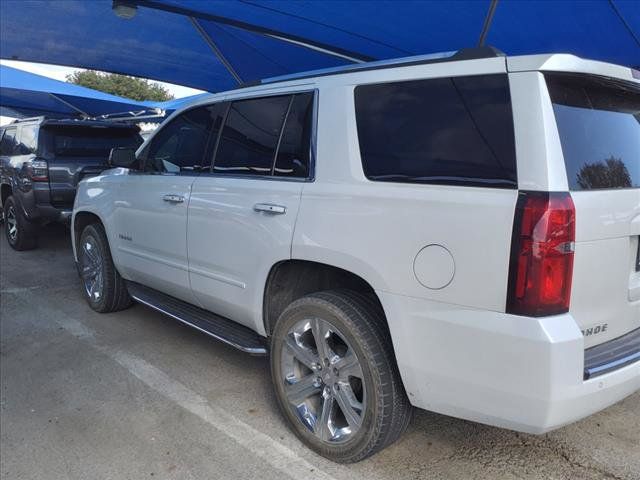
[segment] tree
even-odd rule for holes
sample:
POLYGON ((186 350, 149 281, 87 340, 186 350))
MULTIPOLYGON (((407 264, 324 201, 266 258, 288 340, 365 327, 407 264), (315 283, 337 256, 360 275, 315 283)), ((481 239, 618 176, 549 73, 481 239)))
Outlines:
POLYGON ((581 188, 586 189, 611 188, 630 188, 632 185, 631 177, 625 165, 622 160, 612 156, 604 161, 606 162, 587 163, 581 168, 577 176, 577 181, 581 188))
POLYGON ((153 101, 164 101, 173 99, 173 97, 166 88, 157 83, 147 80, 129 76, 109 73, 105 73, 89 70, 83 70, 74 72, 66 77, 67 82, 111 94, 116 95, 138 101, 150 100, 153 101))

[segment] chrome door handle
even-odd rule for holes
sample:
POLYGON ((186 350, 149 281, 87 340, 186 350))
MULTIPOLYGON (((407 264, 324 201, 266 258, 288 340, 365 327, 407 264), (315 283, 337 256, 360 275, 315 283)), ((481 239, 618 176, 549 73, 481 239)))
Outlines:
POLYGON ((184 196, 171 194, 167 194, 163 196, 163 201, 171 203, 183 203, 184 201, 184 196))
POLYGON ((253 209, 257 212, 263 212, 271 214, 286 214, 286 207, 281 205, 272 204, 266 203, 259 203, 254 205, 253 209))

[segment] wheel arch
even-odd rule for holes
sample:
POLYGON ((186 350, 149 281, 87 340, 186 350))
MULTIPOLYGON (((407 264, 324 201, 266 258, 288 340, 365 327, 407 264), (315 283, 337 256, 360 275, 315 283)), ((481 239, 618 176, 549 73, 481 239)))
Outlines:
POLYGON ((278 262, 272 266, 267 278, 264 290, 263 305, 263 325, 267 336, 270 335, 279 316, 290 303, 308 294, 325 290, 342 289, 354 290, 367 295, 376 301, 384 316, 385 312, 382 304, 371 283, 359 275, 348 270, 334 265, 305 259, 289 259, 278 262))
MULTIPOLYGON (((77 246, 79 242, 82 231, 87 226, 94 223, 99 223, 106 231, 106 226, 101 217, 94 212, 85 210, 74 212, 71 224, 72 238, 72 245, 74 258, 76 262, 78 261, 77 252, 77 246)), ((106 237, 109 238, 108 232, 106 237)))

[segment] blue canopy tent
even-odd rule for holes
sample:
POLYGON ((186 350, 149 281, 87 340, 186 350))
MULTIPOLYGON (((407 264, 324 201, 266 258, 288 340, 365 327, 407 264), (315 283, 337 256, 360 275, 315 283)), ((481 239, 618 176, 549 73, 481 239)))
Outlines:
POLYGON ((209 94, 206 93, 197 94, 185 97, 168 100, 163 102, 159 102, 149 101, 142 102, 150 108, 158 109, 162 111, 171 112, 175 110, 204 98, 209 94))
POLYGON ((272 1, 128 0, 67 0, 63 1, 5 0, 0 3, 0 54, 2 58, 67 65, 110 71, 170 82, 210 91, 220 91, 262 78, 371 60, 379 60, 472 47, 480 42, 494 46, 510 55, 551 52, 561 52, 636 67, 640 66, 640 3, 636 0, 523 0, 423 1, 388 1, 330 2, 278 0, 272 1))
POLYGON ((41 76, 0 64, 0 113, 5 116, 18 117, 44 115, 51 117, 94 117, 105 115, 119 114, 123 116, 135 116, 158 107, 137 102, 128 99, 41 76))

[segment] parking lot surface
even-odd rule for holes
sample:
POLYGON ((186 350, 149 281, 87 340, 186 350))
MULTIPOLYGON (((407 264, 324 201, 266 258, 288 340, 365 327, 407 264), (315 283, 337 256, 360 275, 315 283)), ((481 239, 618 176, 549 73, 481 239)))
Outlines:
POLYGON ((0 474, 3 479, 277 479, 423 479, 438 478, 535 479, 640 479, 640 392, 590 418, 542 436, 521 434, 418 410, 409 429, 401 440, 375 457, 354 465, 336 465, 310 452, 289 432, 277 409, 271 386, 267 359, 248 356, 140 305, 119 313, 103 315, 93 312, 83 300, 72 257, 68 231, 59 225, 44 229, 38 251, 14 252, 3 237, 0 241, 0 362, 1 386, 0 411, 0 474))

